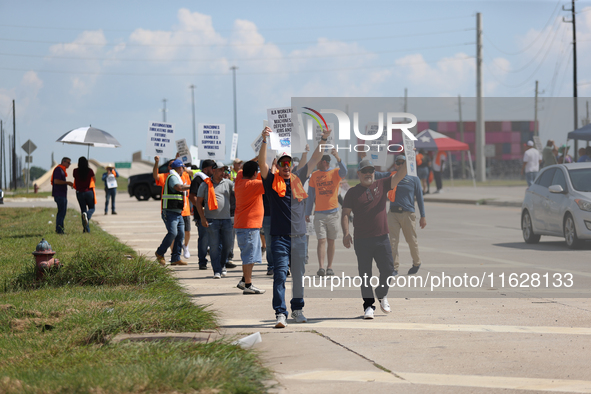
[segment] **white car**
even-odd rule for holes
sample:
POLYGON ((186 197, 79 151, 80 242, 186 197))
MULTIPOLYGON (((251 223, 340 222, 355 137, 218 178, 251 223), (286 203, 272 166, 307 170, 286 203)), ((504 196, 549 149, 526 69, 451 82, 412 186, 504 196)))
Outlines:
POLYGON ((521 226, 525 243, 538 243, 541 235, 564 237, 569 248, 575 249, 581 246, 585 240, 591 240, 591 163, 582 163, 560 164, 547 167, 542 169, 534 182, 526 191, 522 207, 521 226))

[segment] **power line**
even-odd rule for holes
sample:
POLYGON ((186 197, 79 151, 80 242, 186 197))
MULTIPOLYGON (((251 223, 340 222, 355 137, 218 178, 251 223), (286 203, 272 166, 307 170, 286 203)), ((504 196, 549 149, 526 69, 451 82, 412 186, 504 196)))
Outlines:
POLYGON ((418 47, 390 50, 386 51, 362 52, 342 54, 320 55, 298 56, 274 57, 252 58, 239 58, 235 59, 219 58, 211 58, 207 59, 201 58, 177 59, 173 58, 161 59, 116 58, 94 57, 60 56, 53 56, 18 54, 0 53, 0 56, 33 58, 54 59, 79 60, 110 61, 143 62, 206 62, 227 61, 231 62, 242 61, 285 60, 301 59, 322 58, 360 56, 364 56, 376 54, 383 54, 431 49, 447 48, 474 45, 474 43, 463 43, 459 44, 441 45, 417 48, 418 47))
MULTIPOLYGON (((114 43, 87 43, 52 41, 15 39, 4 38, 0 37, 0 41, 31 43, 54 44, 86 46, 116 46, 124 44, 128 47, 212 47, 243 47, 262 46, 270 44, 277 46, 316 44, 319 42, 317 41, 283 42, 274 43, 270 42, 259 44, 208 44, 150 44, 114 43)), ((474 28, 459 29, 444 31, 407 34, 403 35, 384 36, 349 39, 330 40, 327 42, 348 42, 367 41, 414 37, 436 35, 462 32, 474 30, 474 28)))
MULTIPOLYGON (((387 26, 406 24, 414 24, 435 21, 453 20, 458 19, 473 18, 475 15, 465 15, 443 18, 438 18, 415 20, 411 21, 405 20, 380 23, 354 24, 344 25, 330 25, 299 27, 256 28, 256 32, 267 31, 298 31, 321 30, 345 28, 364 27, 387 26)), ((95 31, 100 30, 106 32, 123 32, 130 33, 135 31, 138 29, 110 29, 96 28, 92 29, 86 28, 67 27, 45 26, 30 26, 22 25, 0 24, 1 27, 49 30, 76 31, 95 31)), ((230 32, 251 29, 240 29, 233 28, 229 29, 216 29, 215 32, 230 32)), ((180 32, 193 33, 197 31, 193 29, 181 29, 179 30, 174 30, 175 33, 180 32)))
MULTIPOLYGON (((510 56, 516 55, 524 52, 528 50, 544 33, 544 31, 554 16, 555 12, 556 13, 561 2, 561 0, 559 0, 557 3, 555 8, 547 22, 545 26, 541 30, 537 37, 533 40, 523 49, 519 51, 515 52, 508 52, 504 51, 496 46, 488 37, 484 32, 483 35, 492 46, 500 52, 510 56)), ((556 24, 556 20, 555 20, 553 25, 556 24)))
MULTIPOLYGON (((443 62, 462 61, 474 59, 473 55, 460 58, 454 58, 444 59, 432 62, 424 62, 426 61, 406 63, 403 65, 391 65, 393 64, 383 65, 339 68, 319 69, 297 70, 288 70, 272 72, 273 71, 253 72, 246 72, 240 74, 242 75, 258 75, 281 74, 296 74, 303 73, 326 72, 349 70, 356 70, 382 68, 390 69, 397 67, 402 67, 415 64, 434 64, 443 62)), ((104 72, 66 71, 60 70, 37 70, 0 67, 0 70, 14 71, 18 71, 22 72, 31 71, 38 73, 71 74, 90 75, 125 76, 223 76, 228 73, 144 73, 134 72, 126 73, 104 72)))

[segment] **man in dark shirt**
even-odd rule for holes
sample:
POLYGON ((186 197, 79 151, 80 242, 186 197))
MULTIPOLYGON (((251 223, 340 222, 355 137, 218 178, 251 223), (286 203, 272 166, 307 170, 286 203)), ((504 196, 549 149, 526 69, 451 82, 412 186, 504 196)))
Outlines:
POLYGON ((194 208, 194 218, 198 232, 198 262, 200 270, 207 270, 207 254, 208 246, 207 229, 202 225, 197 206, 197 194, 199 187, 204 181, 207 178, 213 176, 213 168, 216 163, 212 160, 204 160, 201 164, 201 171, 196 173, 192 180, 189 195, 189 199, 194 208))
POLYGON ((57 205, 58 211, 56 217, 56 232, 59 234, 64 234, 64 221, 67 210, 67 186, 73 187, 73 182, 66 180, 67 176, 67 170, 71 163, 71 159, 67 157, 63 157, 60 165, 56 166, 52 174, 51 180, 52 188, 52 195, 57 205))
POLYGON ((349 190, 344 198, 341 222, 343 234, 343 243, 346 248, 350 248, 353 241, 358 263, 358 272, 363 281, 361 289, 364 302, 364 319, 373 319, 375 307, 374 306, 375 300, 370 282, 372 275, 372 261, 375 260, 380 273, 379 284, 375 291, 383 312, 388 314, 391 310, 386 297, 388 292, 388 278, 394 275, 394 264, 391 246, 389 241, 386 204, 388 201, 387 192, 396 187, 406 174, 406 166, 401 167, 396 175, 376 181, 374 176, 375 168, 370 160, 361 160, 357 174, 360 180, 359 184, 349 190), (349 232, 349 216, 353 211, 354 241, 349 232))
MULTIPOLYGON (((259 152, 258 160, 265 190, 265 194, 268 198, 271 212, 271 228, 273 261, 274 265, 273 301, 272 302, 277 321, 275 327, 282 328, 286 327, 287 311, 285 301, 285 283, 290 262, 292 273, 292 287, 293 297, 291 301, 292 317, 298 323, 303 323, 307 321, 302 311, 304 304, 303 277, 305 273, 305 258, 307 249, 306 236, 305 207, 307 195, 304 190, 303 185, 322 156, 322 152, 317 147, 309 162, 299 166, 296 173, 291 173, 292 157, 288 154, 281 154, 277 162, 278 172, 273 174, 266 162, 267 148, 263 145, 259 152)), ((264 144, 272 130, 266 126, 262 133, 264 144)), ((331 130, 325 130, 320 143, 326 143, 331 130)))

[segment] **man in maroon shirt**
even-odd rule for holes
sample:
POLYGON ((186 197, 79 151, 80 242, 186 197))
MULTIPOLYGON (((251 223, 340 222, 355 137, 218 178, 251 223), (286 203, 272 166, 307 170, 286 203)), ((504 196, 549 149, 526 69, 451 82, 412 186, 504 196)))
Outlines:
POLYGON ((388 200, 387 192, 395 188, 407 173, 405 165, 393 176, 375 181, 374 173, 375 168, 370 160, 362 160, 357 171, 360 183, 348 191, 344 199, 341 223, 343 232, 343 243, 346 248, 350 248, 353 242, 358 262, 358 271, 362 281, 361 291, 364 302, 364 319, 373 319, 375 307, 374 306, 375 300, 370 282, 372 274, 372 261, 375 260, 380 274, 379 279, 379 284, 375 291, 383 312, 388 314, 391 310, 386 297, 388 290, 388 278, 396 275, 394 268, 394 262, 388 234, 387 212, 386 208, 388 200), (354 241, 349 231, 349 216, 353 211, 354 241))

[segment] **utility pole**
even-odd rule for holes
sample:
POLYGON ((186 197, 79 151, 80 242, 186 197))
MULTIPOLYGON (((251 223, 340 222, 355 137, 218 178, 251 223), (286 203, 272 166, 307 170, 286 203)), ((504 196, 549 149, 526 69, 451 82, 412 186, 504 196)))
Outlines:
MULTIPOLYGON (((236 71, 239 67, 233 66, 229 69, 233 71, 233 94, 234 114, 234 133, 237 134, 237 115, 236 94, 236 71)), ((238 157, 238 150, 237 148, 236 154, 238 157)))
POLYGON ((543 94, 545 92, 543 91, 540 92, 538 87, 540 82, 536 80, 535 83, 535 91, 534 112, 534 136, 539 136, 538 112, 538 110, 539 94, 543 94))
POLYGON ((408 90, 409 89, 405 88, 404 93, 404 112, 407 113, 408 105, 408 90))
POLYGON ((476 98, 477 109, 476 118, 476 134, 475 138, 476 150, 476 175, 477 181, 482 182, 486 181, 486 162, 484 149, 485 145, 485 133, 484 110, 484 106, 482 88, 482 65, 483 61, 482 54, 482 18, 481 13, 477 13, 477 52, 476 69, 477 73, 476 90, 477 91, 476 98))
MULTIPOLYGON (((460 140, 462 142, 464 142, 464 126, 462 118, 462 110, 461 95, 458 95, 459 120, 459 124, 460 140)), ((465 153, 463 150, 461 153, 461 164, 462 178, 464 179, 466 178, 465 157, 465 153)))
MULTIPOLYGON (((571 16, 572 20, 567 20, 563 16, 563 22, 572 23, 573 39, 573 95, 574 117, 574 130, 578 130, 578 104, 577 81, 577 62, 576 39, 576 31, 575 8, 575 0, 571 0, 571 9, 566 9, 565 6, 562 7, 563 11, 571 11, 571 16)), ((578 158, 578 140, 574 140, 574 154, 573 156, 575 163, 578 158)), ((565 152, 565 158, 567 152, 565 152)))
POLYGON ((6 189, 12 189, 13 181, 13 179, 12 178, 14 174, 12 170, 12 165, 14 164, 13 159, 12 152, 13 154, 12 145, 12 137, 9 133, 8 135, 9 143, 8 149, 9 155, 9 162, 11 166, 10 169, 9 173, 10 175, 10 180, 8 184, 8 188, 6 189))
POLYGON ((193 136, 193 145, 195 146, 197 145, 196 140, 196 136, 195 117, 195 106, 194 91, 195 87, 194 85, 190 85, 189 88, 191 89, 192 93, 192 116, 193 136))
POLYGON ((3 171, 3 166, 5 153, 4 148, 4 137, 3 122, 4 121, 0 120, 0 189, 4 188, 3 187, 4 182, 3 171))
POLYGON ((16 150, 16 132, 15 111, 15 100, 12 101, 13 105, 13 136, 12 145, 13 173, 14 189, 16 192, 17 185, 17 181, 16 150))
POLYGON ((166 111, 167 113, 166 105, 167 99, 163 99, 163 110, 162 108, 163 116, 163 122, 166 122, 166 111))

